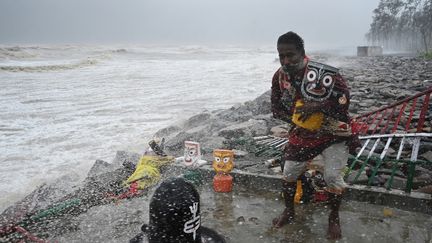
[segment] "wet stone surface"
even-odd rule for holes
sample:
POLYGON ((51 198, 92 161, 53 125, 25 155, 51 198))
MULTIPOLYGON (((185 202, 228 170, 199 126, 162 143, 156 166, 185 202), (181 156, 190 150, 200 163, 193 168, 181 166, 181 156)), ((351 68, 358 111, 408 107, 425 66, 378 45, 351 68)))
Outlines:
MULTIPOLYGON (((325 204, 296 205, 296 222, 279 229, 271 228, 271 220, 279 214, 283 208, 283 202, 278 193, 269 191, 252 191, 235 184, 233 192, 229 193, 214 193, 211 183, 197 186, 201 196, 201 207, 202 225, 213 229, 225 236, 228 242, 244 243, 261 242, 333 242, 326 239, 327 220, 329 212, 325 204)), ((411 212, 354 201, 343 201, 340 212, 343 238, 338 242, 429 242, 432 238, 432 219, 429 215, 411 212)), ((59 234, 51 239, 60 242, 126 242, 138 233, 142 224, 148 222, 148 206, 151 192, 142 197, 118 201, 119 202, 90 208, 87 212, 73 218, 70 224, 75 225, 74 229, 59 234)))

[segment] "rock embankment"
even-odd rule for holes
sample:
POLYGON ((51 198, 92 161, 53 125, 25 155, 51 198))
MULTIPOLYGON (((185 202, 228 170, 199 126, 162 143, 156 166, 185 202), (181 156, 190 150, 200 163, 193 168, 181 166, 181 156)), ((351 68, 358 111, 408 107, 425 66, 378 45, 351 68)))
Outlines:
POLYGON ((342 72, 350 85, 351 91, 351 101, 350 112, 355 115, 360 114, 377 109, 382 106, 387 105, 420 92, 432 86, 432 61, 417 57, 382 56, 380 57, 347 58, 347 62, 341 66, 342 72))

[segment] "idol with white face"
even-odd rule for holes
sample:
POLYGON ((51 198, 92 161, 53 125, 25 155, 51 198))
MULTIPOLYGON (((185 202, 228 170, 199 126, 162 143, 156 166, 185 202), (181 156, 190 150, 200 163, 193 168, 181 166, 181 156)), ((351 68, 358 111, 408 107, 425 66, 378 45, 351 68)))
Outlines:
POLYGON ((184 164, 188 166, 190 166, 197 165, 201 159, 200 144, 196 142, 189 141, 185 141, 184 156, 184 164))

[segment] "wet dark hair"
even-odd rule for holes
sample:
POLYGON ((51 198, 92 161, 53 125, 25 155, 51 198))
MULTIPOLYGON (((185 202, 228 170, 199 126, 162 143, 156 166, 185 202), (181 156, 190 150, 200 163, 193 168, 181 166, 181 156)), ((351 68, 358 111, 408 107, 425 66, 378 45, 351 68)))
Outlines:
POLYGON ((150 203, 149 216, 149 232, 148 236, 149 242, 156 242, 160 243, 167 242, 189 243, 194 242, 198 243, 201 242, 201 226, 196 230, 194 239, 192 233, 184 233, 184 224, 194 216, 191 211, 190 207, 196 203, 196 215, 200 216, 200 198, 198 192, 190 182, 186 181, 182 178, 172 178, 161 183, 154 193, 150 203))
POLYGON ((296 33, 291 31, 280 36, 277 41, 277 45, 282 44, 291 44, 295 45, 297 50, 301 51, 304 56, 305 52, 304 45, 304 40, 296 33))
POLYGON ((201 225, 200 204, 200 197, 198 192, 192 183, 182 178, 178 177, 164 180, 155 191, 151 199, 149 207, 149 224, 143 224, 141 228, 142 232, 130 240, 129 243, 201 243, 205 242, 214 243, 226 243, 225 238, 213 230, 201 225))

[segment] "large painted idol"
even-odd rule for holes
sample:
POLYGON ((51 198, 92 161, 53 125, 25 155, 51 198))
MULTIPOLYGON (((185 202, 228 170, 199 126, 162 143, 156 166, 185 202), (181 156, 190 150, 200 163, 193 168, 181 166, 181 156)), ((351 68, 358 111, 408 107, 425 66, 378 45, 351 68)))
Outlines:
POLYGON ((332 93, 334 85, 336 80, 336 76, 339 71, 338 69, 325 64, 320 63, 312 61, 309 61, 306 70, 305 74, 302 81, 301 87, 302 97, 307 100, 318 101, 322 101, 328 99, 332 93))
MULTIPOLYGON (((336 96, 340 103, 346 101, 346 97, 341 93, 337 92, 334 88, 339 70, 331 66, 313 61, 309 61, 303 78, 300 85, 300 88, 302 99, 297 100, 296 105, 295 103, 296 108, 303 106, 305 102, 321 102, 328 99, 332 96, 336 96)), ((299 126, 309 130, 316 130, 320 128, 324 119, 324 114, 319 112, 312 114, 308 119, 304 120, 300 119, 301 114, 294 112, 292 122, 299 126)))

